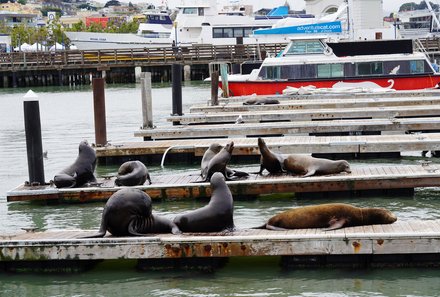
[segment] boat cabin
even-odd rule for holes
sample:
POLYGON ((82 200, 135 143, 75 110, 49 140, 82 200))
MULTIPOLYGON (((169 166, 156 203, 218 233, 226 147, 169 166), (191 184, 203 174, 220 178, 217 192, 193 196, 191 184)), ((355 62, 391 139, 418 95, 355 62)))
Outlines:
POLYGON ((293 39, 276 58, 269 58, 264 61, 258 74, 258 80, 293 80, 304 79, 370 77, 405 75, 431 74, 435 71, 426 56, 422 53, 413 51, 412 40, 387 40, 326 43, 324 39, 293 39))

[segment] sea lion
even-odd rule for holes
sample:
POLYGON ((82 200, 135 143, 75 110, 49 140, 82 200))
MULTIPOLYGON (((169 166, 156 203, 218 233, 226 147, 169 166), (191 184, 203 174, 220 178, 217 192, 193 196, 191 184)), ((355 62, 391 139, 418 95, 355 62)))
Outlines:
POLYGON ((346 227, 379 224, 390 224, 396 221, 397 217, 388 210, 381 208, 360 208, 348 204, 338 203, 330 203, 328 204, 314 205, 296 208, 282 212, 270 218, 266 224, 258 228, 262 229, 279 230, 293 229, 314 228, 326 228, 326 230, 332 230, 346 227))
POLYGON ((316 158, 311 156, 305 155, 295 154, 291 154, 286 157, 283 163, 284 165, 284 169, 289 172, 295 174, 301 174, 305 177, 316 175, 331 174, 343 172, 351 173, 350 167, 349 163, 345 160, 337 160, 335 161, 323 158, 316 158))
POLYGON ((231 192, 226 184, 224 176, 219 172, 215 172, 210 179, 211 193, 211 197, 208 205, 190 212, 176 216, 173 221, 179 228, 183 232, 219 232, 227 229, 231 230, 234 228, 233 215, 233 198, 231 192))
POLYGON ((153 233, 170 233, 177 234, 181 233, 179 229, 171 220, 158 216, 152 214, 152 200, 146 193, 138 189, 132 188, 123 188, 114 193, 107 201, 103 211, 100 228, 98 233, 84 238, 90 238, 103 237, 108 230, 113 236, 144 236, 153 233))
POLYGON ((243 103, 243 105, 257 105, 274 104, 278 104, 280 103, 279 100, 275 99, 267 98, 252 98, 245 100, 243 103))
POLYGON ((273 174, 285 172, 284 167, 284 162, 285 156, 281 154, 272 152, 267 146, 265 142, 262 138, 258 138, 258 145, 260 152, 261 156, 260 161, 260 169, 258 173, 260 176, 265 168, 269 173, 273 174))
MULTIPOLYGON (((222 147, 219 143, 212 143, 209 147, 205 152, 202 158, 201 163, 201 177, 206 180, 207 175, 208 171, 208 167, 209 163, 215 155, 221 151, 222 147)), ((226 168, 226 173, 228 178, 230 179, 233 177, 244 177, 249 176, 249 174, 245 172, 236 170, 233 170, 227 167, 226 168)))
POLYGON ((227 164, 229 161, 231 157, 234 146, 234 142, 232 141, 229 143, 209 160, 204 181, 209 181, 212 175, 216 172, 221 172, 224 176, 226 180, 230 180, 227 173, 227 164))
POLYGON ((142 162, 138 161, 129 161, 122 164, 118 170, 118 174, 114 184, 117 186, 130 186, 143 185, 147 179, 151 186, 151 179, 148 171, 146 166, 142 162))
POLYGON ((94 171, 96 166, 96 162, 97 160, 95 150, 88 144, 87 140, 82 140, 79 145, 79 153, 77 158, 72 165, 62 170, 62 171, 55 175, 53 180, 55 185, 57 188, 74 187, 79 187, 83 186, 88 183, 95 183, 96 179, 94 175, 94 171))

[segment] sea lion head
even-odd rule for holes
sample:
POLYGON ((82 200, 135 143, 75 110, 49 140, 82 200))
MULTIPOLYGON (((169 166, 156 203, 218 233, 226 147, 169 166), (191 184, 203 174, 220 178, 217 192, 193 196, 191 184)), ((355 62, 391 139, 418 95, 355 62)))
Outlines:
POLYGON ((397 221, 397 217, 390 211, 383 208, 364 208, 362 212, 364 219, 365 222, 367 219, 370 224, 391 224, 397 221))
POLYGON ((224 149, 230 153, 231 155, 234 147, 234 142, 232 141, 226 145, 224 149))
POLYGON ((216 188, 216 186, 220 184, 225 183, 225 178, 222 173, 218 172, 215 172, 212 176, 210 180, 210 184, 212 189, 216 188))
POLYGON ((218 143, 213 143, 209 146, 209 150, 210 150, 215 153, 221 152, 219 151, 222 149, 222 145, 221 145, 218 143))
POLYGON ((262 147, 263 147, 267 146, 266 145, 265 141, 261 138, 259 136, 258 141, 258 145, 261 151, 262 147))
POLYGON ((339 172, 344 172, 351 173, 351 171, 349 163, 345 160, 341 160, 338 165, 339 172))

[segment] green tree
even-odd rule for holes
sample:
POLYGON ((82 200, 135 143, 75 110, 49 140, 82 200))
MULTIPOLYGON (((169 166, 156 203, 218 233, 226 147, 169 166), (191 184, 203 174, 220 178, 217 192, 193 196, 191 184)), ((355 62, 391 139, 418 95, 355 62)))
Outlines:
POLYGON ((17 2, 23 5, 26 5, 27 4, 27 0, 17 0, 17 2))

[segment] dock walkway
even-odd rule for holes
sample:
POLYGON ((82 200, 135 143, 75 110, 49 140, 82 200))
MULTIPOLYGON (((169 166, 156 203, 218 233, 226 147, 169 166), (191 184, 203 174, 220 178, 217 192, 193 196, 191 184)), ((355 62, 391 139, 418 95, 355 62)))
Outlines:
MULTIPOLYGON (((409 151, 417 151, 440 150, 440 133, 418 133, 416 134, 373 135, 331 136, 299 136, 269 137, 265 138, 265 142, 271 150, 281 153, 302 153, 325 154, 335 154, 339 153, 346 154, 387 153, 409 151)), ((118 157, 123 158, 147 156, 156 156, 155 161, 151 158, 148 164, 159 163, 162 161, 164 153, 167 152, 164 161, 168 164, 167 156, 173 154, 178 155, 189 154, 193 160, 200 159, 211 144, 215 142, 225 145, 232 140, 234 141, 234 148, 233 155, 240 156, 259 156, 260 154, 256 139, 239 137, 230 139, 225 138, 209 139, 190 139, 163 140, 136 142, 127 142, 96 148, 97 157, 101 160, 118 157)))
MULTIPOLYGON (((250 197, 258 197, 259 195, 281 193, 313 193, 346 192, 354 194, 370 190, 390 191, 400 189, 413 189, 419 187, 435 187, 440 186, 440 164, 427 163, 419 165, 388 165, 354 166, 350 174, 345 173, 310 177, 304 178, 287 174, 277 175, 263 175, 251 174, 248 178, 226 182, 235 199, 250 197)), ((6 193, 7 201, 52 201, 70 203, 77 203, 101 201, 105 201, 121 187, 114 187, 114 179, 99 180, 101 186, 77 188, 57 188, 49 185, 41 186, 32 186, 22 185, 6 193)), ((199 170, 184 174, 178 174, 159 176, 152 176, 152 185, 145 185, 135 187, 144 191, 153 199, 168 199, 172 200, 210 197, 211 193, 209 182, 202 182, 199 170)))
POLYGON ((288 257, 314 256, 314 265, 317 265, 315 257, 345 256, 344 264, 352 256, 367 256, 369 263, 386 259, 387 263, 404 259, 406 261, 419 258, 430 263, 434 262, 438 265, 440 249, 440 220, 420 220, 398 221, 390 225, 374 225, 344 228, 332 231, 324 231, 320 229, 306 229, 283 231, 276 231, 249 229, 238 230, 234 232, 181 234, 182 235, 158 234, 148 237, 114 237, 110 236, 94 239, 81 239, 77 237, 90 235, 97 231, 72 230, 37 232, 29 232, 0 238, 0 258, 5 269, 10 270, 10 266, 26 260, 29 266, 40 261, 45 262, 65 260, 86 261, 100 260, 155 259, 183 259, 270 256, 281 256, 288 262, 288 257))

